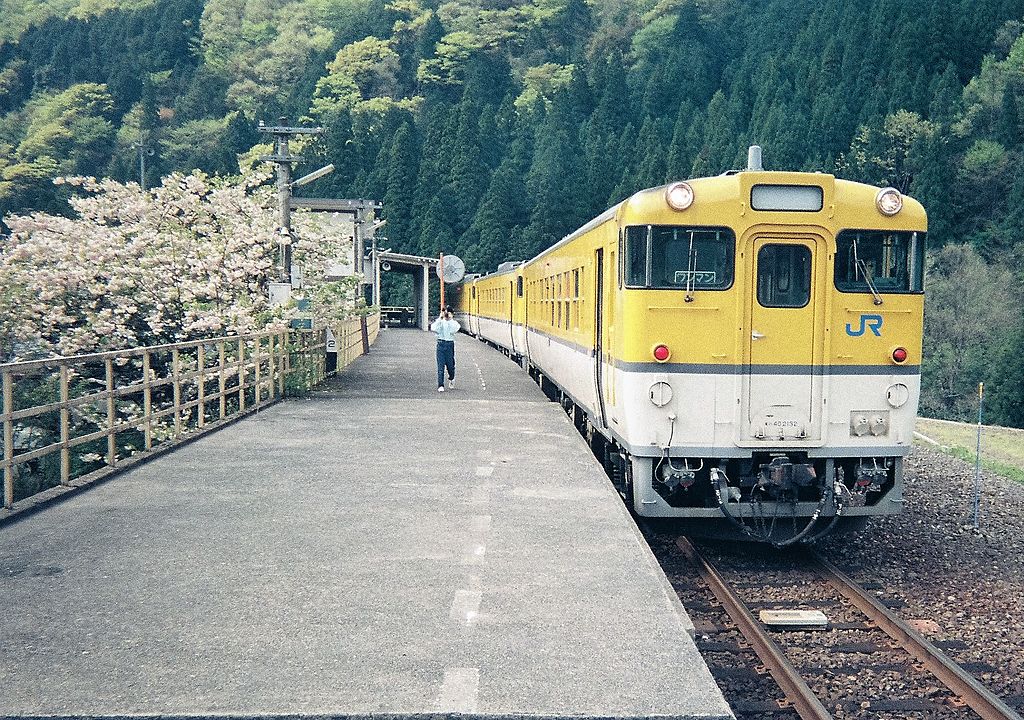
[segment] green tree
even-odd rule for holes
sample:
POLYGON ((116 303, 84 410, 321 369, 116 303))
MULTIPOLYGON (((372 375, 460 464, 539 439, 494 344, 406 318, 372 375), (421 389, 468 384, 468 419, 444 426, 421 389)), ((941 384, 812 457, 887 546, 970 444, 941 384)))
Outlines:
POLYGON ((113 107, 112 100, 103 85, 85 83, 76 85, 60 93, 42 95, 35 98, 26 106, 17 144, 11 156, 0 160, 0 215, 13 211, 41 208, 60 209, 60 195, 50 181, 58 174, 99 175, 113 148, 115 129, 110 119, 113 107))
POLYGON ((419 145, 415 129, 411 123, 406 122, 398 130, 391 145, 389 163, 387 171, 387 187, 383 199, 383 214, 388 224, 385 234, 397 247, 410 248, 414 246, 414 229, 412 195, 418 170, 419 145))
POLYGON ((587 205, 585 198, 587 190, 578 180, 585 174, 577 136, 577 127, 571 123, 572 111, 567 94, 562 93, 555 98, 538 131, 532 163, 527 178, 527 186, 533 206, 530 219, 525 235, 528 252, 531 256, 552 245, 572 230, 580 226, 587 218, 582 211, 587 205))
POLYGON ((969 245, 948 245, 932 256, 928 265, 925 322, 925 340, 923 358, 921 411, 925 416, 969 420, 976 406, 974 396, 978 381, 988 380, 992 371, 992 348, 998 348, 1019 323, 1019 313, 1012 275, 1006 269, 986 263, 969 245))

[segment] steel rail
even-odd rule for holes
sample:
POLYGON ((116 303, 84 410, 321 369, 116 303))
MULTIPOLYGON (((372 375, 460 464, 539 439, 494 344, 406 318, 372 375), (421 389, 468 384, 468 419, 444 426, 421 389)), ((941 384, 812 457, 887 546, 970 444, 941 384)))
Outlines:
POLYGON ((743 602, 733 591, 721 576, 690 542, 685 536, 679 536, 676 545, 695 565, 703 578, 745 638, 750 642, 755 652, 778 684, 802 720, 831 720, 832 716, 812 691, 778 645, 768 635, 743 602))
POLYGON ((816 554, 811 554, 821 576, 869 618, 874 623, 917 659, 932 673, 984 720, 1022 720, 1022 716, 1014 710, 912 627, 894 614, 873 596, 858 586, 853 580, 831 563, 816 554))

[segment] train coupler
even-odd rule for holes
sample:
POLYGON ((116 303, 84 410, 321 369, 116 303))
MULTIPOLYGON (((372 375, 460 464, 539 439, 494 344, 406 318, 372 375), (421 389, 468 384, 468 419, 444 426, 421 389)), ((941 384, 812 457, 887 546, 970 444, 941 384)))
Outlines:
POLYGON ((799 487, 807 487, 813 485, 817 479, 817 473, 812 463, 793 463, 786 457, 774 457, 771 462, 760 467, 757 484, 762 490, 789 491, 799 487))

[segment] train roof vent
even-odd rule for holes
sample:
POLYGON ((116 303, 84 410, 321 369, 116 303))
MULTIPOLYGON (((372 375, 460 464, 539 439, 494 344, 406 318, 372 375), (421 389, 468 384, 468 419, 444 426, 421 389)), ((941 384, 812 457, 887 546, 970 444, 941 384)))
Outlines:
POLYGON ((522 263, 516 262, 507 261, 499 264, 495 272, 499 273, 508 271, 513 269, 522 263))
POLYGON ((762 154, 762 148, 757 145, 751 145, 748 150, 748 164, 746 169, 749 171, 763 171, 762 154))

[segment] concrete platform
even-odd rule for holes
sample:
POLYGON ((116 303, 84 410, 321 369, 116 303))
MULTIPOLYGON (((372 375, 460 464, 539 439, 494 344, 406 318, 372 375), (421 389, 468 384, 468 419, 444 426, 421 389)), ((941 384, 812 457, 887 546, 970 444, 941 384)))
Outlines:
POLYGON ((603 473, 567 419, 510 360, 470 338, 459 337, 457 388, 436 393, 432 335, 413 330, 385 330, 371 353, 310 398, 286 401, 68 500, 0 528, 0 716, 354 717, 727 718, 732 716, 688 634, 690 623, 603 473))

